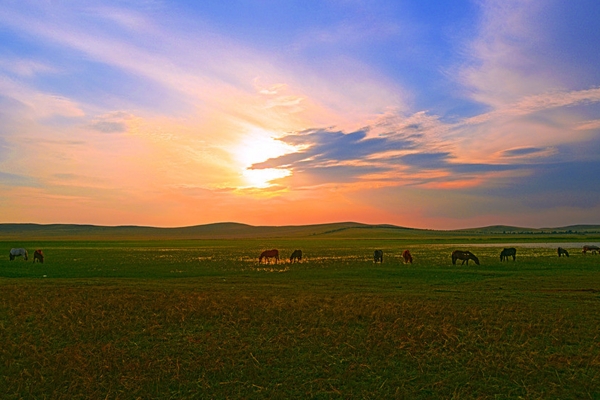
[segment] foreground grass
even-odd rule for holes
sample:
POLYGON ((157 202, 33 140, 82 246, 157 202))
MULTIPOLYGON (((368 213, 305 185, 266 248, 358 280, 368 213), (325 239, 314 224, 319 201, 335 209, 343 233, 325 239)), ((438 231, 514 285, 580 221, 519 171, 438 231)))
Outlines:
POLYGON ((550 249, 520 249, 517 263, 499 263, 496 248, 477 248, 482 266, 450 266, 447 247, 413 246, 414 266, 398 263, 399 250, 385 243, 386 263, 373 266, 370 242, 288 243, 311 249, 309 260, 299 265, 259 266, 251 255, 268 243, 223 241, 195 243, 132 243, 43 244, 48 259, 45 265, 0 261, 0 307, 0 391, 7 398, 112 398, 600 398, 600 257, 558 259, 550 249))

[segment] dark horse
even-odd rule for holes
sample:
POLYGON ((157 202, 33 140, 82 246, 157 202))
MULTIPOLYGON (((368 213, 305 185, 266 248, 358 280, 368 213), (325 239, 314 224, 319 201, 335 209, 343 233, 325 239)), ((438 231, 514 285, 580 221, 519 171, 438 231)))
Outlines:
POLYGON ((514 262, 516 259, 516 249, 514 248, 504 248, 504 249, 500 254, 500 261, 508 260, 508 258, 512 256, 514 262))
POLYGON ((383 251, 381 250, 375 250, 374 253, 374 261, 375 263, 379 262, 382 263, 383 261, 383 251))
POLYGON ((562 248, 563 247, 558 247, 557 252, 559 257, 562 257, 560 256, 565 255, 567 257, 569 257, 569 254, 567 250, 562 248))
POLYGON ((404 258, 404 263, 411 263, 412 265, 413 260, 412 256, 409 250, 404 250, 402 254, 403 260, 404 258))
POLYGON ((589 251, 593 254, 596 254, 600 249, 598 246, 592 245, 584 245, 583 248, 582 253, 585 254, 589 251))
POLYGON ((33 261, 34 263, 37 261, 41 263, 45 262, 44 261, 44 255, 42 251, 42 250, 37 249, 39 250, 35 250, 33 257, 33 261))
POLYGON ((273 258, 275 259, 275 263, 278 263, 279 259, 279 253, 277 249, 273 249, 271 250, 267 250, 262 252, 259 257, 259 263, 262 262, 263 258, 265 259, 265 263, 269 261, 269 259, 273 258))
POLYGON ((462 260, 461 266, 462 265, 464 265, 466 260, 467 266, 469 260, 473 260, 477 265, 480 265, 479 259, 472 253, 468 251, 455 250, 452 254, 452 264, 455 265, 457 259, 462 260))
POLYGON ((294 250, 290 257, 290 263, 292 263, 298 261, 298 262, 302 260, 302 251, 298 249, 294 250))

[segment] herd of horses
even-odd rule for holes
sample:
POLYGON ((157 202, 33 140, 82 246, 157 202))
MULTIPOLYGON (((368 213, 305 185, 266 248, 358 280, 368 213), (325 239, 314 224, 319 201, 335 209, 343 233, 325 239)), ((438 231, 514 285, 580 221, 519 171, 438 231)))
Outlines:
MULTIPOLYGON (((461 265, 468 264, 470 259, 480 266, 480 261, 474 254, 469 251, 455 250, 451 255, 453 266, 458 260, 462 261, 461 265)), ((278 263, 280 259, 278 249, 264 250, 259 257, 259 263, 263 262, 268 263, 272 261, 278 263)), ((11 261, 18 257, 22 256, 24 260, 28 261, 28 253, 26 249, 22 248, 12 248, 8 256, 11 261)), ((511 256, 514 262, 516 259, 516 248, 504 248, 500 254, 500 261, 508 261, 511 256)), ((290 263, 302 262, 302 251, 296 248, 292 253, 289 259, 290 263)), ((597 255, 600 251, 600 247, 593 245, 584 245, 582 251, 583 254, 590 252, 597 255)), ((33 262, 44 263, 44 253, 39 249, 34 251, 33 262)), ((375 250, 373 255, 374 263, 383 263, 383 250, 375 250)), ((409 250, 403 250, 402 255, 405 264, 413 264, 413 259, 409 250)), ((557 253, 559 257, 564 256, 569 257, 568 251, 558 246, 557 253)))
MULTIPOLYGON (((26 262, 28 259, 28 253, 26 249, 22 248, 12 248, 9 253, 9 257, 10 261, 12 261, 17 257, 21 257, 21 255, 26 262)), ((38 262, 43 263, 44 261, 44 256, 43 251, 39 249, 34 251, 33 262, 38 262)))
MULTIPOLYGON (((458 260, 462 261, 461 265, 468 264, 470 260, 474 261, 476 265, 480 265, 479 258, 469 251, 456 250, 451 253, 452 264, 455 265, 458 260)), ((267 263, 274 259, 275 264, 279 262, 279 251, 275 249, 263 251, 259 257, 259 263, 263 262, 267 263)), ((512 247, 510 248, 504 248, 500 253, 500 262, 509 261, 510 257, 515 262, 517 249, 512 247)), ((582 252, 584 254, 590 253, 595 254, 600 253, 600 247, 593 245, 584 245, 582 252)), ((383 263, 384 251, 379 249, 374 251, 373 258, 373 263, 383 263)), ((300 262, 302 259, 302 250, 294 250, 290 257, 290 263, 300 262)), ((403 250, 402 255, 405 264, 413 264, 413 258, 409 250, 403 250)), ((558 246, 557 252, 559 257, 564 256, 569 257, 568 251, 558 246)))

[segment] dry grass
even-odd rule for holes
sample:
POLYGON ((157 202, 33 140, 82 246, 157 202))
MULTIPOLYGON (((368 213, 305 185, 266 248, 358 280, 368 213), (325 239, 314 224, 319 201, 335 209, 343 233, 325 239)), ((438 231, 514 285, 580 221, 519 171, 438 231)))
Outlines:
POLYGON ((600 275, 595 258, 549 259, 541 249, 521 251, 515 264, 497 262, 497 248, 478 249, 482 267, 449 267, 448 248, 431 253, 424 247, 414 247, 415 266, 394 262, 393 252, 383 265, 374 265, 369 259, 370 248, 355 249, 346 260, 341 255, 345 248, 334 249, 299 265, 262 265, 243 259, 248 248, 230 248, 231 261, 222 253, 199 247, 180 249, 145 247, 134 252, 112 247, 111 256, 91 266, 94 254, 107 252, 93 246, 77 256, 58 247, 47 251, 54 263, 40 265, 2 263, 1 268, 13 275, 22 267, 24 276, 55 273, 69 278, 1 278, 0 287, 0 392, 8 399, 271 398, 600 398, 600 275), (107 270, 119 277, 97 276, 107 270))
POLYGON ((156 285, 37 285, 19 284, 3 285, 1 342, 2 390, 8 398, 194 398, 311 397, 380 398, 384 397, 533 398, 596 398, 600 393, 599 302, 597 293, 570 293, 571 299, 587 305, 588 309, 555 307, 543 301, 508 301, 493 297, 478 301, 464 293, 441 292, 431 296, 330 294, 275 290, 270 287, 195 289, 191 286, 159 289, 156 285))

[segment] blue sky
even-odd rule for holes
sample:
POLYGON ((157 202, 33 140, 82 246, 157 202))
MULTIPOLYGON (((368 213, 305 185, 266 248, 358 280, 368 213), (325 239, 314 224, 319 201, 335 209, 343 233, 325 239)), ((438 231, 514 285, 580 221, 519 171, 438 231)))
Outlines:
POLYGON ((125 224, 178 226, 227 221, 264 225, 301 224, 352 221, 444 229, 499 224, 538 227, 600 222, 600 185, 593 184, 600 167, 600 3, 593 1, 311 1, 33 1, 3 1, 0 18, 0 222, 125 224))

